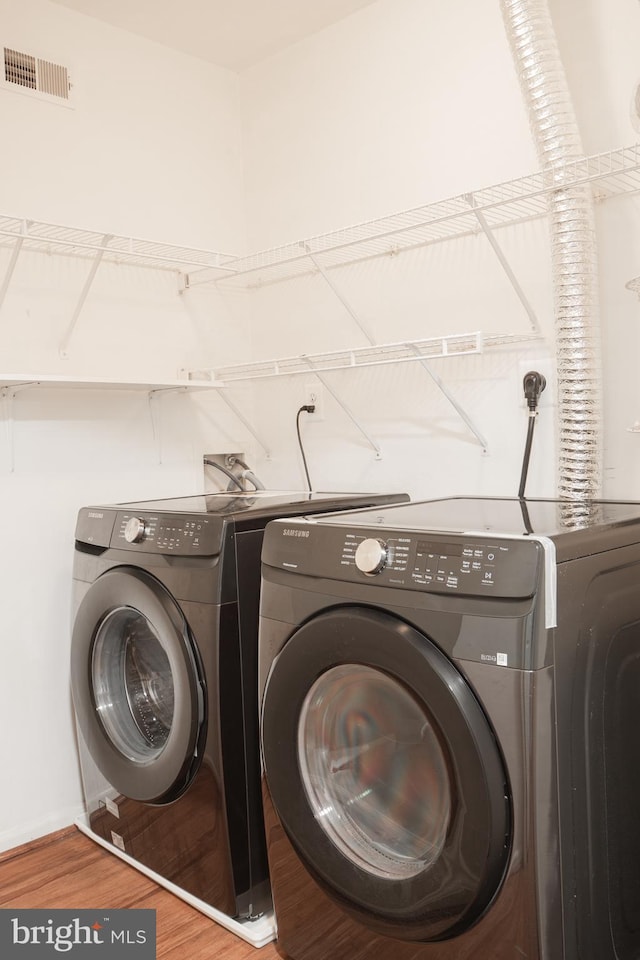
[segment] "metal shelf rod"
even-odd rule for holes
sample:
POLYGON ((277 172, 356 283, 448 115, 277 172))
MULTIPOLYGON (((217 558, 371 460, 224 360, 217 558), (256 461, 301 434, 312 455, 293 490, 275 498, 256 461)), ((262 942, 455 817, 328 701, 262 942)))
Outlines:
POLYGON ((156 444, 158 460, 158 464, 162 466, 163 460, 162 435, 162 420, 157 402, 163 396, 170 393, 184 393, 188 390, 186 384, 185 387, 179 386, 156 387, 149 390, 147 397, 152 430, 152 434, 156 444))
MULTIPOLYGON (((19 255, 23 245, 25 237, 21 235, 17 239, 7 268, 2 286, 0 289, 0 309, 1 309, 9 287, 10 282, 18 260, 19 255)), ((28 227, 28 221, 22 221, 22 233, 26 234, 28 227)))
POLYGON ((107 234, 103 238, 100 249, 95 256, 81 292, 72 317, 60 347, 60 355, 64 358, 68 358, 68 348, 81 312, 88 295, 98 269, 108 246, 109 242, 113 239, 112 235, 107 234))
MULTIPOLYGON (((486 452, 487 448, 487 441, 477 428, 467 413, 458 402, 439 376, 432 371, 424 358, 413 344, 407 344, 408 348, 413 350, 419 358, 420 363, 475 437, 486 452)), ((325 280, 332 291, 369 342, 371 346, 375 346, 375 341, 360 320, 355 311, 333 282, 306 244, 304 245, 309 257, 325 280)), ((520 289, 515 277, 493 237, 482 215, 478 213, 478 219, 500 261, 516 289, 520 289)), ((328 384, 325 378, 317 374, 319 379, 375 449, 378 459, 381 455, 379 449, 354 416, 328 384)), ((526 306, 526 300, 522 294, 526 306)))
POLYGON ((265 453, 266 459, 271 459, 271 452, 256 432, 250 423, 234 402, 230 399, 227 393, 223 390, 218 390, 218 394, 223 400, 258 443, 265 453))
POLYGON ((327 390, 364 437, 375 452, 377 461, 382 459, 382 454, 379 446, 362 426, 357 418, 332 387, 324 376, 314 368, 313 364, 309 361, 309 369, 315 374, 326 390, 327 390))
POLYGON ((156 445, 158 464, 162 466, 162 440, 161 417, 158 412, 157 405, 158 393, 152 389, 147 396, 148 406, 153 438, 156 445))
POLYGON ((314 265, 329 287, 355 323, 369 343, 372 347, 376 343, 368 330, 362 322, 355 311, 345 297, 341 293, 317 258, 311 251, 307 244, 302 244, 307 253, 308 257, 314 265))
POLYGON ((469 193, 468 201, 480 226, 497 257, 518 298, 522 304, 529 319, 532 332, 539 335, 541 331, 537 317, 520 284, 490 228, 483 213, 475 207, 473 195, 469 193))
POLYGON ((476 438, 482 447, 485 453, 488 449, 488 444, 486 439, 476 426, 470 417, 456 399, 442 380, 430 367, 426 360, 420 356, 420 363, 449 402, 454 408, 463 421, 476 438))
POLYGON ((13 473, 15 469, 14 421, 13 418, 13 406, 16 394, 22 390, 38 385, 36 380, 33 382, 26 382, 4 387, 0 391, 0 398, 5 401, 6 409, 6 422, 7 440, 9 452, 9 472, 13 473))

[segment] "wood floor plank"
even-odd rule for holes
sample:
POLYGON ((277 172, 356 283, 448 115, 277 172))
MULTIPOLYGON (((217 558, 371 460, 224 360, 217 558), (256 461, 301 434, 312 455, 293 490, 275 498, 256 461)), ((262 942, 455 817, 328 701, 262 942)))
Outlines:
POLYGON ((148 908, 157 910, 157 960, 275 960, 279 956, 273 943, 257 950, 95 843, 74 827, 0 855, 0 908, 61 908, 84 909, 148 908))

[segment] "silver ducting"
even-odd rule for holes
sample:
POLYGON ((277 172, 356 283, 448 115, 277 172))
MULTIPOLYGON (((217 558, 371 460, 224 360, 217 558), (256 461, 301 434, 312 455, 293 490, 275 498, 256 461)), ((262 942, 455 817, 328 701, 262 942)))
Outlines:
POLYGON ((557 382, 559 430, 558 443, 558 496, 576 501, 600 496, 602 479, 602 441, 601 408, 602 404, 601 345, 598 314, 597 263, 593 198, 589 187, 562 187, 567 182, 566 165, 583 154, 580 136, 556 40, 547 0, 500 0, 508 38, 529 113, 532 130, 546 182, 557 187, 551 191, 549 204, 556 327, 557 382))

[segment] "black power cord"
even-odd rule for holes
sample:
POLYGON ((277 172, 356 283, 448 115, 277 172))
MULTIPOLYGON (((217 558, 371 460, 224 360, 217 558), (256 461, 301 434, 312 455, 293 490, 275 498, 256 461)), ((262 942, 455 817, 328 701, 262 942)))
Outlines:
POLYGON ((528 427, 522 466, 518 496, 520 500, 524 499, 530 457, 539 399, 546 386, 546 378, 537 371, 530 371, 524 376, 523 383, 524 394, 528 408, 528 427))
POLYGON ((312 488, 305 454, 300 429, 300 416, 302 412, 313 413, 315 412, 315 404, 301 406, 297 412, 296 419, 296 428, 298 441, 303 461, 308 490, 311 492, 312 488))

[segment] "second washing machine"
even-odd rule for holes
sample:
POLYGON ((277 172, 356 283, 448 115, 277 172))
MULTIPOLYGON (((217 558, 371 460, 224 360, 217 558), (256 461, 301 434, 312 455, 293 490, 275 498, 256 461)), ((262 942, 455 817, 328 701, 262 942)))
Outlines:
POLYGON ((511 960, 638 960, 640 949, 640 504, 456 498, 269 524, 264 542, 260 637, 261 731, 267 842, 280 952, 290 960, 511 960))
POLYGON ((254 492, 245 494, 221 494, 82 508, 77 521, 73 579, 72 690, 87 816, 79 825, 90 835, 257 946, 273 938, 273 927, 260 794, 257 692, 257 640, 261 545, 266 522, 283 515, 336 510, 395 499, 407 499, 406 495, 254 492))

